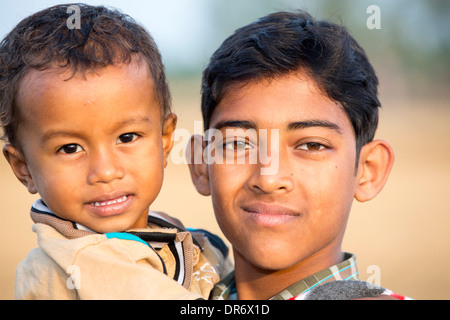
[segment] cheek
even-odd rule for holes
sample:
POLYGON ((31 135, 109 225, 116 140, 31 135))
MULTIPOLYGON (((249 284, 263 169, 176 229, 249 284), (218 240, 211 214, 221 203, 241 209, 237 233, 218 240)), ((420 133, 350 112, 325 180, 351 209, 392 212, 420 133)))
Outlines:
POLYGON ((49 195, 55 197, 63 190, 67 190, 67 192, 73 192, 69 189, 75 189, 81 186, 75 181, 80 180, 81 175, 79 170, 77 174, 72 171, 68 173, 64 166, 60 166, 56 163, 53 163, 44 159, 44 161, 36 162, 29 166, 30 172, 38 192, 43 198, 47 197, 49 195))
POLYGON ((127 177, 124 177, 126 181, 134 180, 133 184, 142 190, 147 190, 143 193, 147 193, 149 196, 156 197, 162 186, 164 174, 164 167, 162 153, 154 152, 155 153, 143 154, 127 161, 127 177))
POLYGON ((75 218, 75 214, 79 212, 80 206, 86 198, 83 198, 83 192, 85 189, 85 180, 83 174, 80 172, 75 173, 73 170, 70 172, 53 167, 53 170, 49 171, 41 167, 41 170, 33 181, 41 198, 52 211, 63 218, 71 220, 75 218))
MULTIPOLYGON (((319 164, 299 168, 298 184, 305 187, 305 192, 309 192, 325 199, 326 201, 332 195, 336 196, 341 195, 343 196, 351 194, 352 198, 356 187, 355 162, 354 158, 349 154, 338 154, 319 164)), ((337 199, 329 199, 333 201, 337 199)))
POLYGON ((208 167, 209 173, 209 181, 213 206, 218 223, 226 229, 226 224, 229 224, 237 218, 235 212, 238 208, 234 207, 240 194, 245 187, 246 176, 247 176, 244 166, 220 164, 213 164, 208 167))
POLYGON ((344 170, 334 163, 333 165, 325 168, 318 174, 316 179, 310 179, 308 184, 303 185, 304 191, 308 198, 306 201, 309 204, 308 213, 312 229, 322 233, 331 235, 339 232, 345 227, 354 197, 356 185, 356 178, 353 174, 354 166, 349 167, 344 170))

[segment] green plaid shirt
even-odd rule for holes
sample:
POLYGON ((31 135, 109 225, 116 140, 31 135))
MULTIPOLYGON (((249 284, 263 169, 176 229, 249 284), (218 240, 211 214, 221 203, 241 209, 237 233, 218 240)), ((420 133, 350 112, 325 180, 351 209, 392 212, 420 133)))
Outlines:
MULTIPOLYGON (((288 300, 306 292, 319 285, 329 282, 339 280, 358 280, 358 273, 356 265, 356 257, 350 253, 344 253, 344 261, 331 267, 318 272, 299 281, 291 285, 268 300, 288 300)), ((211 294, 211 299, 216 300, 238 300, 235 284, 234 272, 232 272, 215 286, 211 294)))

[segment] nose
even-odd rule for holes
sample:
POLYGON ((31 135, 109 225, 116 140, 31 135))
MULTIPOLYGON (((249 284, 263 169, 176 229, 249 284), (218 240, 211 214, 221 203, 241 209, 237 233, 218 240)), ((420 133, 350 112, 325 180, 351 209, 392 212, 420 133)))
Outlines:
POLYGON ((122 179, 125 174, 125 170, 121 163, 119 157, 111 150, 102 149, 91 153, 90 156, 88 176, 87 179, 89 184, 105 183, 109 183, 117 179, 122 179))
POLYGON ((254 173, 251 179, 250 184, 250 188, 254 191, 258 193, 263 193, 267 194, 274 193, 290 192, 293 188, 294 184, 292 175, 280 171, 274 174, 261 174, 260 169, 261 168, 257 168, 254 173))
POLYGON ((254 167, 253 173, 248 181, 249 182, 249 186, 254 192, 268 194, 272 193, 279 194, 293 190, 295 185, 293 174, 288 160, 287 155, 279 153, 272 153, 271 162, 266 164, 265 164, 260 161, 254 167), (273 166, 273 161, 278 161, 276 166, 273 166))

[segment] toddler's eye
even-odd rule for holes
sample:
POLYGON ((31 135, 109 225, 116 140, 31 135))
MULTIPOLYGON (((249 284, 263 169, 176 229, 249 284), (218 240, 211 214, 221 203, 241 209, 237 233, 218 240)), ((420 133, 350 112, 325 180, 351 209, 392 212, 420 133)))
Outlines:
POLYGON ((310 151, 319 151, 327 148, 327 147, 319 143, 315 142, 308 142, 310 143, 305 143, 299 146, 298 149, 310 151))
POLYGON ((57 151, 66 154, 70 154, 82 151, 82 149, 80 145, 76 144, 68 144, 63 146, 57 151))
POLYGON ((117 143, 129 143, 135 140, 139 137, 136 133, 127 133, 120 135, 117 140, 117 143))

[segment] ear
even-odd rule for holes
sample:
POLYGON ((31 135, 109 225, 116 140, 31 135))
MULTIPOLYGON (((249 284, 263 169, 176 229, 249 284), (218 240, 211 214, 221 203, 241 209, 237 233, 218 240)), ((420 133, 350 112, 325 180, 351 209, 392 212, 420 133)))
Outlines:
POLYGON ((3 153, 6 159, 10 165, 14 173, 20 182, 25 185, 30 193, 33 194, 37 193, 37 190, 34 184, 34 182, 25 159, 23 153, 17 148, 10 144, 6 144, 3 148, 3 153))
POLYGON ((171 113, 165 117, 163 125, 162 138, 163 151, 164 159, 164 167, 168 166, 167 165, 167 158, 173 146, 174 141, 173 143, 172 135, 176 127, 177 122, 177 118, 176 114, 172 113, 171 113))
POLYGON ((358 183, 356 188, 355 197, 358 201, 363 202, 373 199, 382 189, 386 182, 394 162, 394 153, 390 144, 382 140, 375 140, 363 146, 361 149, 358 172, 358 183))
POLYGON ((204 162, 203 157, 203 152, 206 147, 206 142, 204 141, 202 136, 197 134, 192 136, 189 141, 186 152, 186 156, 191 176, 192 181, 198 192, 203 195, 207 196, 211 194, 210 190, 209 179, 208 165, 204 162))

